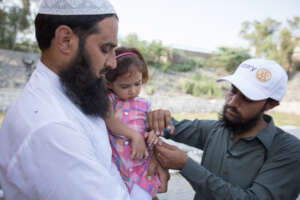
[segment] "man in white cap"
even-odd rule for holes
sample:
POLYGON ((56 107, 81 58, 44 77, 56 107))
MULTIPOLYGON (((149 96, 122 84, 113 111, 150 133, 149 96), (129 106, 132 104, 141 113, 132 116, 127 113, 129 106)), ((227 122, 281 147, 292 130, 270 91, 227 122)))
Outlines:
POLYGON ((164 133, 165 137, 203 150, 201 165, 188 157, 185 153, 174 146, 166 144, 156 147, 156 154, 162 166, 173 169, 178 169, 183 176, 188 180, 196 192, 195 199, 264 199, 296 199, 300 191, 300 140, 275 126, 272 118, 264 113, 277 106, 285 95, 287 83, 287 75, 283 68, 274 61, 259 59, 249 59, 242 63, 237 69, 233 75, 219 79, 219 81, 225 80, 231 83, 231 89, 227 94, 223 111, 219 120, 190 120, 177 121, 171 118, 169 111, 161 110, 151 112, 148 116, 150 126, 157 131, 161 131, 172 123, 176 130, 172 133, 164 133))
POLYGON ((108 100, 102 78, 105 72, 110 68, 116 67, 115 54, 114 49, 117 44, 118 18, 111 4, 106 0, 43 0, 35 21, 37 42, 42 52, 41 59, 31 77, 20 96, 8 111, 3 121, 0 137, 0 180, 6 200, 41 199, 65 200, 69 199, 76 200, 126 200, 130 198, 126 187, 116 167, 112 162, 112 154, 104 121, 108 111, 108 100))

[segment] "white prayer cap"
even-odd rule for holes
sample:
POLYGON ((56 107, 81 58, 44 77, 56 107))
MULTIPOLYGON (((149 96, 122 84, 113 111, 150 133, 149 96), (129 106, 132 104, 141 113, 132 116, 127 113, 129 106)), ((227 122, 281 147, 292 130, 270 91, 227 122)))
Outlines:
POLYGON ((58 15, 95 15, 112 14, 116 14, 115 10, 111 4, 108 0, 42 0, 40 5, 39 12, 37 12, 41 14, 58 15))

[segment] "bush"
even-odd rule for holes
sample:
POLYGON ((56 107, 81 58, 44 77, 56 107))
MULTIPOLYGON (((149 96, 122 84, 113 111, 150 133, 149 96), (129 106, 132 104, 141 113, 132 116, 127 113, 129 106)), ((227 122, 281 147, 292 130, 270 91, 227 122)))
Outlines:
POLYGON ((239 64, 248 59, 252 57, 250 55, 248 49, 237 48, 221 47, 219 48, 219 52, 211 57, 206 61, 206 65, 209 67, 220 67, 231 73, 232 72, 239 66, 239 64))
MULTIPOLYGON (((202 68, 204 65, 204 60, 201 58, 196 58, 186 57, 182 56, 177 53, 176 55, 177 57, 181 56, 181 59, 185 60, 181 62, 176 62, 172 64, 170 64, 169 69, 176 71, 182 72, 186 72, 191 71, 198 68, 202 68)), ((177 51, 174 52, 178 52, 178 49, 177 51)))
POLYGON ((187 94, 189 94, 195 96, 210 98, 221 98, 222 96, 222 90, 220 86, 219 87, 214 79, 202 76, 195 76, 191 79, 181 78, 179 81, 179 86, 181 90, 187 94))
POLYGON ((183 78, 180 78, 179 81, 179 86, 182 91, 187 94, 193 94, 194 82, 191 80, 183 78))
POLYGON ((149 86, 151 85, 147 86, 146 87, 146 94, 149 95, 153 95, 157 89, 158 88, 156 88, 153 86, 149 86))
POLYGON ((168 67, 175 71, 182 72, 186 72, 191 71, 196 68, 195 67, 194 65, 187 64, 189 63, 185 63, 183 64, 175 64, 170 67, 168 67))

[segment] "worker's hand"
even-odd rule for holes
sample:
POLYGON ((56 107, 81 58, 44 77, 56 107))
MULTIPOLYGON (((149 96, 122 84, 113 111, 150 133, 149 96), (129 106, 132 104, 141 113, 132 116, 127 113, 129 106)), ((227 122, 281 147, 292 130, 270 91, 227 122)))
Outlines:
POLYGON ((156 145, 155 148, 155 154, 157 158, 163 168, 171 169, 175 169, 179 170, 183 169, 188 160, 189 157, 186 154, 186 153, 175 146, 162 142, 162 144, 160 145, 156 145))
POLYGON ((170 178, 170 175, 167 169, 163 168, 157 160, 157 159, 154 153, 151 158, 150 164, 147 173, 147 178, 150 182, 151 180, 155 174, 158 174, 159 178, 161 183, 158 189, 159 194, 160 193, 163 193, 167 191, 168 186, 168 182, 170 178))
POLYGON ((158 193, 163 193, 167 192, 168 186, 168 182, 170 178, 170 175, 168 169, 166 169, 159 165, 157 169, 158 175, 161 183, 158 189, 158 193))
POLYGON ((161 136, 163 136, 165 128, 169 128, 172 133, 174 130, 174 128, 171 123, 171 115, 169 111, 160 109, 161 110, 157 110, 149 111, 147 114, 147 120, 149 128, 149 129, 154 131, 156 135, 161 136))

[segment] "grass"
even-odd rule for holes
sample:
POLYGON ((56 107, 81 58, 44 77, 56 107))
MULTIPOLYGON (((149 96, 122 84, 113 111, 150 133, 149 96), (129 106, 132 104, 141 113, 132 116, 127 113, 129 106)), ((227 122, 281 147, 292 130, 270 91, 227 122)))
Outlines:
MULTIPOLYGON (((274 121, 277 126, 289 125, 296 126, 300 127, 300 115, 283 113, 273 112, 267 113, 272 116, 274 121)), ((186 113, 188 114, 180 113, 175 113, 177 114, 173 114, 174 118, 178 120, 187 119, 191 120, 196 119, 207 119, 214 120, 218 119, 218 113, 186 113)))
POLYGON ((285 125, 290 125, 299 126, 300 128, 300 115, 292 114, 280 113, 276 112, 273 112, 269 113, 273 118, 275 122, 275 124, 280 126, 285 125))

